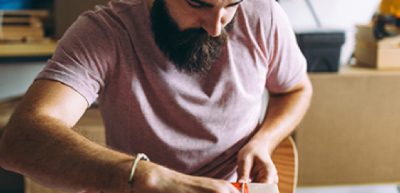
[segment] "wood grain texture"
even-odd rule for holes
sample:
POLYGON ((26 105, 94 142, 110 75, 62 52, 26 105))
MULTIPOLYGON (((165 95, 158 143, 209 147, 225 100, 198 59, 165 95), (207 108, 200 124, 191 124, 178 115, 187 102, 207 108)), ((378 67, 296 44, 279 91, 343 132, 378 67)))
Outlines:
POLYGON ((297 150, 293 139, 290 137, 282 141, 278 147, 275 150, 272 156, 272 159, 275 164, 278 171, 279 180, 278 187, 280 193, 294 193, 297 185, 298 167, 298 159, 297 150))
POLYGON ((38 38, 42 40, 40 41, 36 41, 34 38, 31 40, 35 40, 30 42, 24 43, 21 42, 9 43, 0 44, 0 57, 25 57, 33 56, 31 57, 40 56, 51 56, 54 52, 56 48, 57 44, 55 41, 48 39, 38 38))

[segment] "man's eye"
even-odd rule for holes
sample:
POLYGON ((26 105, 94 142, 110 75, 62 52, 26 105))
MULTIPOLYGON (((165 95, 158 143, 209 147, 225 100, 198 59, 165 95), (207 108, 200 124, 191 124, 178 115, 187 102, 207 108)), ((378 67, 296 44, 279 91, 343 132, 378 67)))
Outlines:
POLYGON ((239 4, 240 3, 235 3, 237 4, 233 4, 226 7, 228 8, 233 8, 238 6, 239 4))
POLYGON ((197 8, 201 8, 203 5, 201 3, 189 0, 187 0, 188 4, 192 7, 197 8))
POLYGON ((188 2, 190 6, 195 7, 201 7, 201 4, 197 2, 195 2, 188 0, 190 1, 186 1, 188 2))
POLYGON ((242 0, 239 1, 234 3, 227 6, 227 8, 236 7, 241 3, 244 1, 242 0))
POLYGON ((230 9, 235 8, 239 5, 237 4, 235 5, 230 5, 226 7, 226 9, 230 9))
POLYGON ((205 8, 203 7, 208 8, 212 8, 213 6, 214 5, 204 2, 203 2, 200 0, 186 0, 186 1, 189 5, 190 6, 194 8, 205 8))

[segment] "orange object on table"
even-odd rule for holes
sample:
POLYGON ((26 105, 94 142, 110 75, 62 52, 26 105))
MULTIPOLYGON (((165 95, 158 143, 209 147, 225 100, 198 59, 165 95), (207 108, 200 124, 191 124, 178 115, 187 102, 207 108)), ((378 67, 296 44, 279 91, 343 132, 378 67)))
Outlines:
POLYGON ((247 183, 243 183, 233 182, 235 183, 230 183, 237 188, 241 193, 245 193, 249 193, 248 186, 248 184, 247 183), (242 184, 243 186, 243 192, 242 191, 242 184))

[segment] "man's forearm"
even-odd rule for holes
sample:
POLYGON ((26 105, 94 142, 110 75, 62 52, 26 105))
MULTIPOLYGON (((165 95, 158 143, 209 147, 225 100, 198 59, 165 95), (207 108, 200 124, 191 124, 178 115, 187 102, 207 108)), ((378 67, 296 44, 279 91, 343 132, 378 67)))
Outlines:
POLYGON ((105 191, 112 187, 117 192, 123 192, 129 188, 127 181, 129 176, 130 167, 132 163, 132 157, 128 155, 111 150, 96 144, 90 141, 76 133, 56 120, 45 116, 36 116, 32 117, 28 114, 21 114, 15 117, 25 117, 22 119, 12 119, 6 128, 0 144, 0 154, 1 166, 7 169, 19 172, 36 180, 44 184, 72 191, 78 191, 87 190, 94 191, 101 190, 105 191))
POLYGON ((13 120, 9 125, 0 142, 0 166, 19 172, 39 181, 40 183, 70 191, 79 191, 113 193, 138 192, 167 193, 183 193, 190 192, 194 193, 215 192, 238 193, 237 189, 226 181, 202 177, 189 176, 172 170, 154 163, 143 161, 138 164, 135 170, 132 187, 128 182, 133 159, 131 156, 107 149, 93 143, 69 129, 48 118, 44 122, 43 117, 35 117, 36 121, 32 118, 21 121, 13 120), (21 125, 29 125, 29 128, 24 127, 21 125))
POLYGON ((266 144, 270 154, 282 140, 288 136, 289 136, 300 122, 307 110, 309 106, 311 100, 312 94, 312 87, 310 82, 308 78, 305 78, 299 86, 291 91, 287 93, 283 94, 270 94, 270 96, 267 113, 265 118, 260 129, 252 139, 262 141, 266 144))

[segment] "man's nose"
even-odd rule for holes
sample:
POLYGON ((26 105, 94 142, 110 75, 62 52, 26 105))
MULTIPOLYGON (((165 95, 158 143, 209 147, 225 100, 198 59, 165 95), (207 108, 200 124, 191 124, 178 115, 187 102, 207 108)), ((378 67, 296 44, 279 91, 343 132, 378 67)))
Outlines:
POLYGON ((213 11, 213 13, 207 16, 205 16, 202 27, 210 36, 215 37, 221 35, 223 26, 224 26, 223 15, 224 10, 223 9, 220 9, 213 11))

